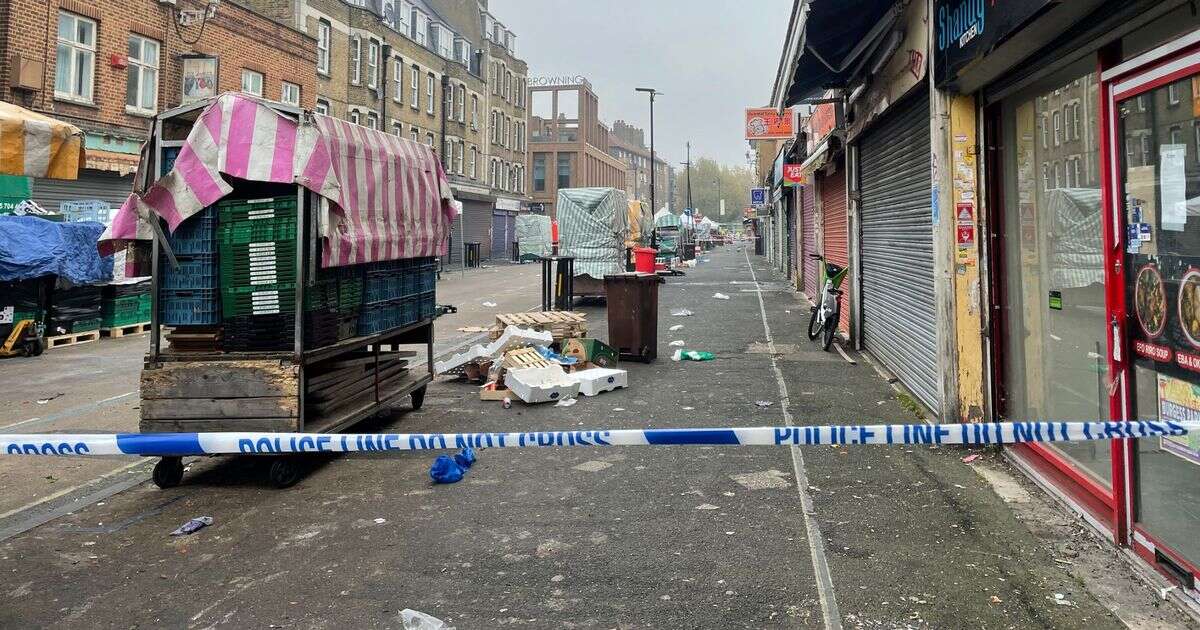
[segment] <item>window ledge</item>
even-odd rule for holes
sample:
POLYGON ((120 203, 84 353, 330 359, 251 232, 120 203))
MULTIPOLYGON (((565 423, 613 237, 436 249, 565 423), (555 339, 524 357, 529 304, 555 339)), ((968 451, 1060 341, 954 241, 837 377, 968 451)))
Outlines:
POLYGON ((158 112, 156 111, 147 110, 127 105, 126 104, 125 109, 126 114, 142 118, 154 118, 158 112))
POLYGON ((86 107, 99 110, 100 106, 92 100, 87 100, 55 94, 54 99, 57 102, 78 106, 86 107))

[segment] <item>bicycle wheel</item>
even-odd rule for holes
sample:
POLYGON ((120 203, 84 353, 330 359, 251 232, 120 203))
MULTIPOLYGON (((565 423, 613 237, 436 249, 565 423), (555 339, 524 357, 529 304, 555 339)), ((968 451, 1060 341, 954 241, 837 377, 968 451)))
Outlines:
POLYGON ((838 322, 840 318, 840 312, 836 310, 825 320, 823 343, 823 350, 829 351, 833 341, 836 331, 838 322))
POLYGON ((808 329, 808 336, 810 340, 815 340, 820 334, 821 328, 818 322, 818 313, 819 307, 812 307, 812 314, 808 329))

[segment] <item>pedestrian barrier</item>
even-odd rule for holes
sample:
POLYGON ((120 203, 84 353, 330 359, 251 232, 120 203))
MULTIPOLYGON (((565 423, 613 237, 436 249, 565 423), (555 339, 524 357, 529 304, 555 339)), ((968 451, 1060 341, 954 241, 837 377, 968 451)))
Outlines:
POLYGON ((443 450, 465 448, 595 447, 600 446, 735 446, 964 445, 976 446, 1038 442, 1064 442, 1187 435, 1191 431, 1200 431, 1200 422, 1149 421, 1087 422, 1032 421, 999 423, 790 426, 660 429, 635 429, 473 433, 391 434, 326 434, 250 432, 204 433, 88 434, 0 434, 0 453, 8 455, 134 455, 172 457, 197 455, 365 452, 443 450))

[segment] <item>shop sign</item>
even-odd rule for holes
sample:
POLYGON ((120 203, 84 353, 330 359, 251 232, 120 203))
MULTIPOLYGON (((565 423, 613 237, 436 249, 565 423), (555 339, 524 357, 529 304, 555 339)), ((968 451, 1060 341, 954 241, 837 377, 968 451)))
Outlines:
POLYGON ((20 203, 31 198, 32 186, 31 187, 32 178, 24 176, 0 175, 0 215, 10 215, 20 203))
POLYGON ((218 91, 219 62, 216 56, 202 55, 183 55, 182 60, 182 88, 181 103, 186 104, 217 96, 218 91))
POLYGON ((751 206, 762 206, 767 204, 767 188, 751 188, 751 206))
POLYGON ((1055 0, 1006 0, 999 2, 992 0, 934 0, 934 16, 935 82, 939 88, 956 78, 963 69, 992 50, 1020 28, 1038 13, 1055 2, 1055 0))
POLYGON ((790 186, 803 185, 807 184, 807 177, 803 172, 801 164, 785 164, 783 167, 783 186, 790 186))
POLYGON ((808 153, 812 154, 823 139, 831 133, 836 123, 836 112, 833 104, 825 103, 815 106, 808 121, 808 153))
MULTIPOLYGON (((1200 387, 1189 382, 1168 376, 1159 373, 1157 380, 1159 406, 1158 413, 1159 421, 1184 422, 1194 423, 1200 421, 1200 387)), ((1200 463, 1200 433, 1190 433, 1182 436, 1165 436, 1161 438, 1162 449, 1195 463, 1200 463)))
POLYGON ((773 108, 746 108, 745 113, 745 139, 750 140, 789 139, 794 136, 794 117, 792 108, 785 108, 781 111, 773 108))

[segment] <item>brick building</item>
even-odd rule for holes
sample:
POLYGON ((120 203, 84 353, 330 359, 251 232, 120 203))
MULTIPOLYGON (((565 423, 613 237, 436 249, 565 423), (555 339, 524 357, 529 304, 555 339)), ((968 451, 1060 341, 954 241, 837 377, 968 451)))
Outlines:
MULTIPOLYGON (((493 216, 499 206, 512 205, 497 198, 513 197, 513 188, 491 167, 494 151, 508 148, 493 144, 504 125, 489 115, 494 98, 486 78, 493 50, 486 43, 493 33, 484 34, 483 28, 496 22, 486 14, 486 5, 473 0, 384 0, 378 3, 361 0, 245 0, 264 13, 297 26, 316 40, 316 110, 430 145, 440 154, 456 197, 464 204, 464 212, 452 230, 451 260, 460 261, 464 243, 479 243, 482 258, 507 256, 507 222, 500 222, 501 235, 494 239, 493 216)), ((523 156, 515 160, 497 155, 496 159, 524 164, 523 156)))
POLYGON ((528 68, 527 63, 516 56, 516 36, 487 11, 487 0, 481 0, 479 4, 487 57, 489 146, 488 176, 497 200, 493 218, 493 237, 494 247, 502 243, 511 244, 515 239, 515 215, 523 208, 527 208, 529 199, 526 179, 528 139, 528 115, 526 86, 528 68))
MULTIPOLYGON (((646 145, 644 130, 617 119, 613 125, 609 140, 609 153, 624 162, 627 168, 624 188, 631 199, 637 199, 647 204, 651 201, 650 186, 650 170, 651 154, 646 145)), ((670 204, 672 190, 671 183, 672 177, 671 168, 656 150, 654 157, 654 200, 659 209, 670 204)))
POLYGON ((596 187, 626 188, 626 168, 625 162, 609 154, 610 129, 599 120, 598 99, 589 82, 584 77, 545 77, 530 79, 528 87, 530 147, 529 188, 532 199, 531 207, 553 216, 558 188, 596 187))
POLYGON ((279 22, 266 17, 233 0, 227 0, 209 10, 209 4, 183 0, 172 6, 155 0, 0 0, 0 45, 6 54, 0 57, 0 98, 72 123, 86 131, 87 162, 77 181, 34 180, 33 200, 54 211, 63 200, 98 199, 117 205, 130 193, 140 144, 145 140, 154 114, 179 105, 186 97, 246 89, 264 97, 311 107, 315 97, 315 40, 279 22))

